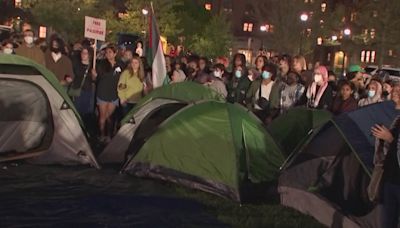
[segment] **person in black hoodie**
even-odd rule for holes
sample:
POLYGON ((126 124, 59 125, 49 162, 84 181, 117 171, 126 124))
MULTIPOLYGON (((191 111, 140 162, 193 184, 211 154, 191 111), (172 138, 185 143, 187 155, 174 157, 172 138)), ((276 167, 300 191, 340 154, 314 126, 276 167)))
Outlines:
POLYGON ((97 82, 96 100, 99 112, 99 119, 100 141, 106 142, 109 141, 112 135, 114 127, 114 122, 112 118, 114 112, 116 108, 119 104, 117 89, 119 78, 123 68, 123 63, 116 60, 117 51, 116 47, 112 45, 108 45, 105 49, 105 54, 106 58, 97 64, 96 69, 92 70, 92 77, 97 82))

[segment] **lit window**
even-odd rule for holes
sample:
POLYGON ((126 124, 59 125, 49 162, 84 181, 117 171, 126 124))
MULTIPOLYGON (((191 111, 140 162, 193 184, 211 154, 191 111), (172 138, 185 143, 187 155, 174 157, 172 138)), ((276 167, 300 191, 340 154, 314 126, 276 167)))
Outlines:
POLYGON ((243 31, 248 31, 248 23, 244 23, 243 26, 243 31))
POLYGON ((212 8, 212 4, 210 3, 206 3, 204 7, 205 7, 206 10, 210 11, 212 8))
POLYGON ((17 8, 21 8, 22 6, 22 0, 15 0, 15 7, 17 8))
POLYGON ((370 31, 370 35, 372 39, 374 39, 376 35, 376 33, 375 29, 371 29, 370 31))
POLYGON ((324 20, 321 19, 320 22, 321 26, 324 22, 324 20))
POLYGON ((253 28, 253 23, 249 23, 248 26, 248 31, 251 32, 252 32, 253 28))
POLYGON ((352 12, 351 15, 350 21, 351 19, 351 21, 355 21, 356 19, 357 13, 356 12, 352 12))
POLYGON ((317 45, 322 45, 323 40, 322 37, 318 37, 317 40, 317 45))
POLYGON ((389 56, 393 56, 393 50, 391 48, 388 52, 388 54, 389 56))
POLYGON ((306 35, 308 38, 311 34, 312 30, 311 28, 307 28, 306 31, 306 35))
POLYGON ((372 51, 367 51, 366 54, 365 62, 370 62, 371 52, 372 51))
POLYGON ((304 0, 304 3, 308 3, 310 1, 308 0, 304 0))
POLYGON ((269 32, 273 33, 274 31, 274 26, 273 25, 269 25, 269 32))
POLYGON ((361 54, 361 59, 360 57, 361 62, 365 62, 365 51, 362 51, 361 54))
POLYGON ((374 51, 372 51, 371 54, 371 63, 375 63, 376 52, 374 51))
POLYGON ((367 35, 368 33, 368 29, 364 29, 363 31, 364 35, 367 35))
POLYGON ((46 38, 47 32, 47 28, 43 26, 40 26, 39 29, 39 38, 46 38))
POLYGON ((324 12, 326 11, 327 4, 325 2, 321 4, 321 11, 324 12))

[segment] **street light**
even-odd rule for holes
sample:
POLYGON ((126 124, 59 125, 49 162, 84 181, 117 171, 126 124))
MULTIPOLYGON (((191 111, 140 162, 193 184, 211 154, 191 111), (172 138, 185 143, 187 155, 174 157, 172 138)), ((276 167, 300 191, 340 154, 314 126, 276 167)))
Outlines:
POLYGON ((335 35, 334 35, 331 37, 332 41, 337 41, 338 37, 335 35))
POLYGON ((142 14, 146 16, 149 12, 147 9, 143 8, 142 10, 142 14))
MULTIPOLYGON (((303 36, 305 36, 305 28, 302 28, 302 30, 300 38, 300 45, 299 52, 300 56, 302 54, 302 50, 303 36)), ((300 15, 300 19, 303 23, 307 22, 309 17, 308 14, 304 13, 300 15)))
POLYGON ((303 14, 302 13, 300 17, 301 21, 306 22, 308 19, 308 14, 304 13, 303 14))
MULTIPOLYGON (((263 33, 267 31, 267 26, 266 25, 262 25, 261 27, 260 25, 260 31, 263 33)), ((264 38, 262 34, 261 39, 261 49, 264 49, 264 38)))
MULTIPOLYGON (((343 50, 343 54, 342 69, 342 75, 345 76, 345 66, 346 52, 344 51, 344 47, 343 50)), ((345 28, 343 34, 344 32, 344 40, 347 36, 348 38, 351 34, 351 30, 349 28, 345 28)), ((343 42, 342 43, 343 45, 343 42)))
POLYGON ((344 29, 344 34, 345 36, 349 36, 351 34, 351 30, 349 28, 345 28, 347 29, 344 29))

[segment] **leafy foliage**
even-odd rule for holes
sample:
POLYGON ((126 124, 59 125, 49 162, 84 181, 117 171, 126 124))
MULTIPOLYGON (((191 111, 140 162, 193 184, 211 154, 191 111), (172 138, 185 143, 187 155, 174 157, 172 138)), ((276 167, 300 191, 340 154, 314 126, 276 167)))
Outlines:
POLYGON ((41 0, 39 1, 30 1, 29 4, 31 12, 34 16, 38 24, 49 26, 62 35, 66 40, 71 41, 79 40, 83 37, 84 29, 84 16, 93 16, 95 17, 101 14, 104 10, 107 0, 59 0, 55 1, 51 0, 41 0))
MULTIPOLYGON (((119 32, 133 33, 138 34, 143 34, 147 29, 147 18, 142 13, 142 9, 145 8, 150 11, 151 7, 148 0, 131 0, 126 3, 126 11, 121 18, 116 17, 115 14, 112 10, 107 11, 106 16, 108 29, 110 30, 109 36, 108 38, 112 40, 116 38, 116 34, 119 32)), ((163 36, 171 37, 181 32, 182 31, 178 27, 180 20, 174 8, 181 6, 184 2, 181 0, 153 0, 153 6, 157 20, 158 24, 160 27, 160 31, 163 36)))
POLYGON ((210 58, 214 58, 218 56, 226 55, 229 51, 232 41, 231 28, 229 23, 224 15, 214 15, 210 20, 198 33, 193 36, 190 40, 191 45, 189 47, 192 51, 200 55, 206 56, 210 58))

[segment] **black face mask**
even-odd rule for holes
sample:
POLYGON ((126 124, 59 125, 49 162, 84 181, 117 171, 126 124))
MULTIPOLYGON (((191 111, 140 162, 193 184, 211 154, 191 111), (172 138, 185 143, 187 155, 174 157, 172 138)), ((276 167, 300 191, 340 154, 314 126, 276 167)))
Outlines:
POLYGON ((296 82, 297 81, 292 78, 288 77, 286 81, 286 82, 288 85, 292 85, 296 83, 296 82))
POLYGON ((52 47, 49 49, 53 52, 57 54, 61 52, 61 49, 60 48, 56 48, 52 47))
POLYGON ((389 92, 388 91, 384 91, 383 90, 382 95, 385 97, 389 96, 389 92))
POLYGON ((195 72, 195 69, 191 67, 190 66, 187 70, 187 72, 190 76, 191 75, 195 72))

